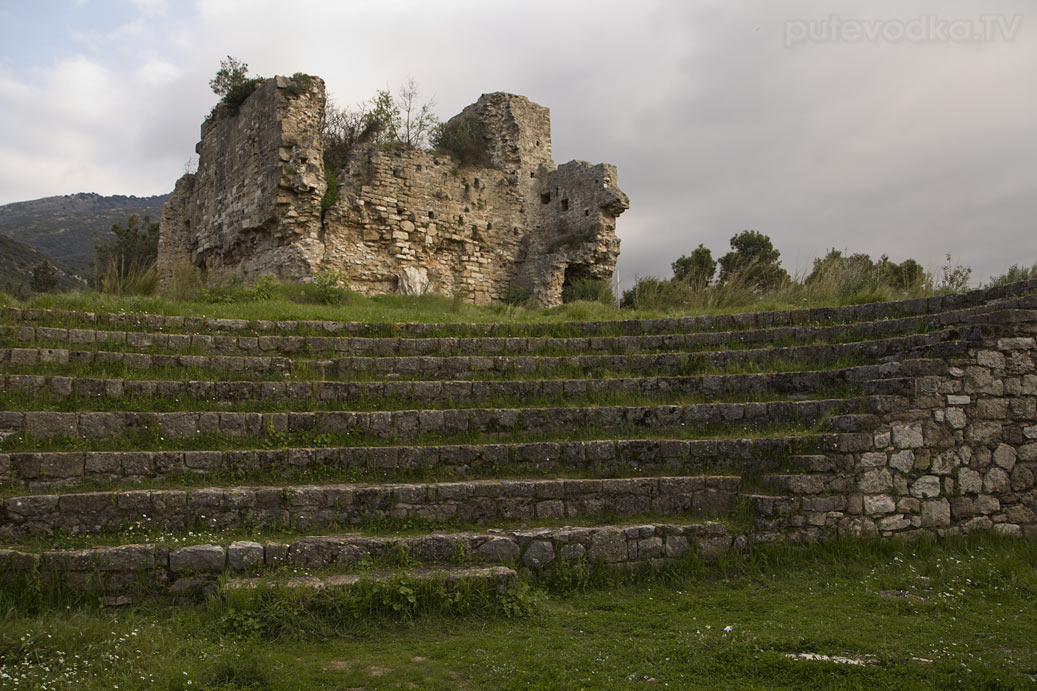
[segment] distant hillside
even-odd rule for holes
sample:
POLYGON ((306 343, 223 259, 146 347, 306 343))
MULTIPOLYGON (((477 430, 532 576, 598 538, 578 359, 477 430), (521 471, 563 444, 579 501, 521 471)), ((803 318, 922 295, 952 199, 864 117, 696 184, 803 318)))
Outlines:
POLYGON ((16 297, 27 297, 31 292, 29 285, 33 270, 36 266, 45 261, 50 261, 58 270, 60 277, 56 290, 66 290, 86 287, 86 282, 65 270, 56 262, 51 260, 29 245, 11 239, 0 234, 0 290, 16 297))
POLYGON ((32 246, 58 264, 62 265, 83 276, 90 276, 90 263, 94 256, 93 236, 96 231, 103 236, 110 234, 111 226, 116 223, 125 224, 130 215, 149 216, 154 222, 161 214, 161 206, 170 198, 168 194, 149 197, 140 197, 119 195, 103 196, 92 193, 79 193, 0 205, 0 234, 32 246))

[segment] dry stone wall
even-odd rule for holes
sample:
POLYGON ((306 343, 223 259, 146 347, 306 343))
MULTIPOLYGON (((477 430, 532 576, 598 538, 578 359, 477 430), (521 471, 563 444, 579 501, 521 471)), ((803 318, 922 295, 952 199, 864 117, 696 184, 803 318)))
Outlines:
POLYGON ((1005 310, 985 317, 981 323, 961 329, 959 340, 927 348, 926 356, 940 359, 947 369, 943 373, 914 378, 911 392, 888 399, 886 409, 833 419, 840 440, 815 473, 771 477, 788 495, 779 501, 761 501, 761 527, 775 538, 790 532, 813 539, 828 534, 887 536, 947 535, 987 528, 1003 534, 1037 536, 1037 321, 1033 310, 1005 310))
POLYGON ((486 94, 456 117, 477 117, 484 126, 490 166, 463 166, 448 155, 398 146, 358 145, 337 177, 335 203, 320 205, 327 187, 319 130, 325 99, 322 80, 278 77, 265 82, 235 112, 219 111, 203 124, 198 173, 182 177, 163 212, 158 266, 164 282, 172 281, 181 267, 232 272, 250 279, 265 274, 291 280, 307 280, 322 268, 340 271, 351 289, 366 294, 433 292, 461 297, 480 304, 525 297, 545 307, 560 303, 564 284, 581 279, 610 280, 619 254, 616 219, 629 205, 618 186, 615 166, 574 161, 557 168, 552 160, 549 110, 523 97, 504 93, 486 94))

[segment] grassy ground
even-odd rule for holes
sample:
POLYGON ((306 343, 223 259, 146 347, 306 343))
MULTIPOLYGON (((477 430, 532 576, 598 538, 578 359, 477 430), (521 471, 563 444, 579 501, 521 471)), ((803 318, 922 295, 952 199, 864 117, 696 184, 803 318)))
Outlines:
POLYGON ((285 284, 267 283, 250 287, 244 285, 197 293, 191 299, 179 300, 157 295, 114 295, 87 291, 41 294, 20 303, 10 296, 0 294, 0 304, 67 310, 116 313, 120 312, 262 320, 321 320, 387 323, 411 322, 432 323, 471 323, 508 322, 516 324, 561 324, 577 321, 607 321, 661 317, 827 307, 927 296, 934 291, 861 293, 840 291, 839 286, 817 285, 808 288, 798 285, 760 295, 744 290, 704 294, 691 301, 651 301, 661 307, 650 309, 622 309, 614 305, 582 300, 545 310, 516 305, 475 306, 461 299, 437 295, 414 297, 387 295, 367 297, 338 288, 323 292, 312 284, 285 284))
POLYGON ((756 548, 709 566, 691 560, 667 575, 604 582, 572 578, 536 583, 505 608, 490 606, 472 593, 466 607, 428 609, 421 597, 399 599, 401 590, 337 604, 278 597, 259 602, 221 598, 200 604, 152 604, 115 611, 74 604, 35 611, 32 602, 0 600, 0 687, 58 689, 163 688, 173 689, 590 688, 986 688, 1032 688, 1037 680, 1037 553, 1031 543, 978 535, 909 545, 894 542, 848 541, 822 545, 756 548), (792 659, 802 653, 846 657, 849 663, 792 659))

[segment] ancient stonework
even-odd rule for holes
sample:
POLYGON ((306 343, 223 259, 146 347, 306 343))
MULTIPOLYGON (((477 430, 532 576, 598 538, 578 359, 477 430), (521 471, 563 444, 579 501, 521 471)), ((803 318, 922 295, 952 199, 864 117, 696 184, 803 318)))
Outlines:
POLYGON ((266 274, 287 280, 307 280, 323 268, 340 271, 351 289, 364 294, 437 292, 483 304, 523 296, 544 307, 560 304, 563 284, 580 279, 610 280, 620 250, 614 224, 629 202, 618 188, 615 166, 574 161, 556 167, 552 159, 549 111, 521 96, 503 93, 485 94, 456 117, 473 116, 484 124, 489 167, 463 166, 449 155, 403 147, 357 146, 338 178, 336 201, 322 210, 326 181, 319 128, 326 97, 322 80, 278 77, 264 81, 235 113, 218 113, 202 125, 198 172, 181 178, 163 212, 158 265, 163 281, 171 281, 181 266, 193 266, 207 272, 226 270, 249 279, 266 274))

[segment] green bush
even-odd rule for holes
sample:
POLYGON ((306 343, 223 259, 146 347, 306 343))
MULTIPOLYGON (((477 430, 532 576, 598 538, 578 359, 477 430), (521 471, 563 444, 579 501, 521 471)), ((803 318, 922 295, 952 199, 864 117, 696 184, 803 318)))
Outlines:
POLYGON ((1037 262, 1030 267, 1013 265, 1005 273, 992 277, 985 287, 994 287, 1001 286, 1020 281, 1037 279, 1037 262))
POLYGON ((30 283, 32 290, 36 292, 49 292, 55 289, 59 281, 59 274, 55 267, 49 261, 45 261, 38 264, 33 268, 30 283))
POLYGON ((119 224, 112 224, 113 238, 94 237, 95 259, 92 265, 95 288, 101 292, 121 295, 134 294, 152 294, 157 286, 157 275, 154 269, 158 249, 159 223, 151 221, 148 215, 142 220, 136 215, 132 215, 124 227, 119 224))
POLYGON ((788 273, 779 265, 780 252, 774 248, 769 237, 755 230, 746 230, 730 238, 730 243, 732 250, 719 259, 720 271, 719 282, 723 284, 737 281, 759 292, 776 288, 789 278, 788 273))
POLYGON ((321 207, 322 213, 333 207, 338 197, 338 183, 337 174, 334 168, 325 166, 325 177, 327 186, 326 190, 321 199, 321 207))
POLYGON ((670 265, 674 274, 674 280, 690 284, 695 287, 703 288, 711 283, 716 271, 717 263, 712 257, 711 251, 701 243, 690 255, 682 256, 670 265))
POLYGON ((431 140, 435 150, 449 154, 463 165, 480 166, 489 166, 489 153, 486 143, 486 133, 485 126, 481 120, 472 114, 462 114, 436 126, 432 135, 431 140))
POLYGON ((564 285, 562 292, 562 303, 569 303, 578 301, 597 302, 608 305, 616 305, 616 299, 611 285, 609 281, 589 279, 580 279, 564 285))
POLYGON ((220 103, 213 110, 212 116, 218 113, 220 105, 226 106, 227 111, 232 115, 237 113, 240 106, 256 89, 263 80, 259 77, 253 78, 248 77, 248 64, 228 55, 226 60, 221 61, 221 66, 214 77, 210 82, 210 86, 214 93, 221 97, 220 103))

